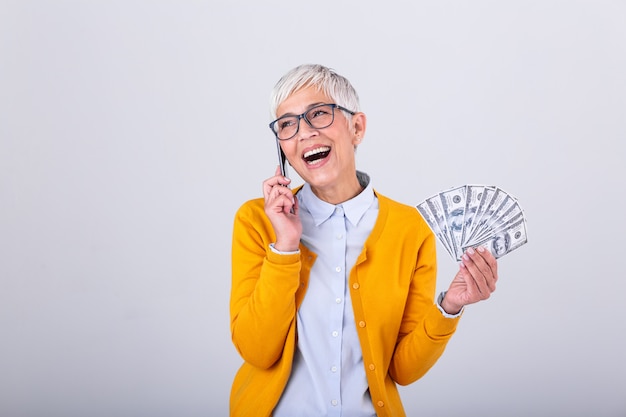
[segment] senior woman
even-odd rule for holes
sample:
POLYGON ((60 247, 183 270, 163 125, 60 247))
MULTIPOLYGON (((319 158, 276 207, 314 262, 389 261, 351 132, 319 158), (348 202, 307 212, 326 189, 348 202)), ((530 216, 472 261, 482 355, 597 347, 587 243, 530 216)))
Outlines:
POLYGON ((290 180, 277 171, 263 183, 263 197, 245 202, 235 215, 232 252, 231 327, 232 341, 244 361, 233 382, 230 401, 230 416, 278 417, 309 416, 405 416, 396 384, 407 385, 422 377, 441 356, 458 323, 464 306, 488 298, 495 289, 498 264, 490 252, 481 247, 467 250, 448 289, 435 299, 436 277, 435 237, 415 207, 396 202, 375 190, 369 176, 356 169, 355 150, 365 136, 367 118, 359 109, 358 95, 348 79, 322 65, 301 65, 286 73, 275 86, 271 97, 272 129, 288 162, 304 181, 302 186, 290 190, 290 180))

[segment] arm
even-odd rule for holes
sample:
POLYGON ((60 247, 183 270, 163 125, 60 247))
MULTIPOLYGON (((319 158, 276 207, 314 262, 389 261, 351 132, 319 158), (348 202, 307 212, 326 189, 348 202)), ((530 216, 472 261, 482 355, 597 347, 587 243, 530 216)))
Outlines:
POLYGON ((240 209, 235 218, 232 253, 232 281, 230 306, 231 312, 231 334, 233 342, 243 359, 255 366, 262 368, 269 368, 280 358, 287 333, 296 315, 295 293, 300 283, 299 273, 301 266, 299 254, 279 255, 268 249, 273 237, 272 228, 260 207, 261 203, 257 201, 257 206, 249 203, 240 209))
MULTIPOLYGON (((432 294, 434 294, 436 278, 434 272, 434 255, 430 256, 428 238, 420 249, 416 268, 411 286, 397 346, 390 369, 391 376, 400 384, 409 384, 423 376, 439 359, 456 328, 459 318, 445 318, 433 302, 432 294), (419 311, 425 312, 422 319, 419 311)), ((457 314, 466 305, 487 299, 495 289, 497 278, 497 262, 491 253, 480 246, 476 249, 469 249, 464 256, 458 270, 440 306, 449 314, 457 314)))
POLYGON ((436 362, 442 354, 458 323, 459 318, 444 318, 434 302, 434 295, 436 288, 436 256, 434 235, 428 230, 428 234, 419 249, 413 274, 409 289, 403 316, 395 349, 389 369, 390 376, 398 383, 402 385, 410 384, 424 375, 436 362))
POLYGON ((263 182, 263 201, 256 200, 243 206, 236 215, 233 236, 232 265, 231 314, 231 331, 233 342, 244 360, 259 368, 269 368, 281 357, 289 328, 295 319, 296 309, 295 293, 299 289, 301 264, 298 248, 302 229, 297 201, 287 186, 290 181, 281 175, 278 168, 275 175, 263 182), (287 252, 296 252, 289 254, 277 254, 269 248, 270 243, 274 243, 277 250, 287 252))

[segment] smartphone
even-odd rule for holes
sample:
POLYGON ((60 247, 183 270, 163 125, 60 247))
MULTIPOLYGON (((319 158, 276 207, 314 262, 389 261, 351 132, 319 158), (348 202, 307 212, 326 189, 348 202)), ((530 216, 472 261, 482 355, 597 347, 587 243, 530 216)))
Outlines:
POLYGON ((278 156, 279 163, 281 175, 288 178, 287 167, 287 160, 285 155, 280 146, 279 140, 277 138, 276 141, 278 156))
MULTIPOLYGON (((282 150, 278 139, 276 139, 277 150, 280 170, 282 176, 288 178, 287 167, 287 160, 286 156, 282 150)), ((294 214, 295 212, 294 208, 292 207, 290 211, 290 213, 294 214)), ((289 188, 290 188, 288 184, 287 186, 289 188)))

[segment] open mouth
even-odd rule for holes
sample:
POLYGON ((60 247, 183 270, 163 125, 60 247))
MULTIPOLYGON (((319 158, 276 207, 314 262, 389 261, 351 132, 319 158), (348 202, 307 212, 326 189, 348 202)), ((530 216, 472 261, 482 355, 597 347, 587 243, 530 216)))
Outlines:
POLYGON ((312 165, 320 162, 329 155, 331 148, 326 146, 321 146, 311 150, 304 153, 303 158, 307 164, 312 165))

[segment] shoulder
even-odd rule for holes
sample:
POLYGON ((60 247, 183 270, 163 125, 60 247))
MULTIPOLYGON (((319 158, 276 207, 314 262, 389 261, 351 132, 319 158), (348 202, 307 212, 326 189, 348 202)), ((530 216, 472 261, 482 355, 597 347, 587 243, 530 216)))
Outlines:
POLYGON ((264 213, 264 200, 261 198, 254 198, 256 199, 251 199, 243 203, 237 210, 235 214, 236 218, 242 218, 255 217, 259 215, 264 213))
POLYGON ((270 243, 275 240, 274 232, 270 222, 264 210, 264 200, 260 198, 245 201, 236 212, 234 220, 233 239, 235 243, 248 247, 254 242, 264 248, 270 243))
POLYGON ((256 198, 247 201, 242 204, 235 213, 234 224, 236 234, 242 233, 246 234, 253 233, 264 235, 271 235, 273 231, 271 224, 264 210, 264 198, 256 198))

